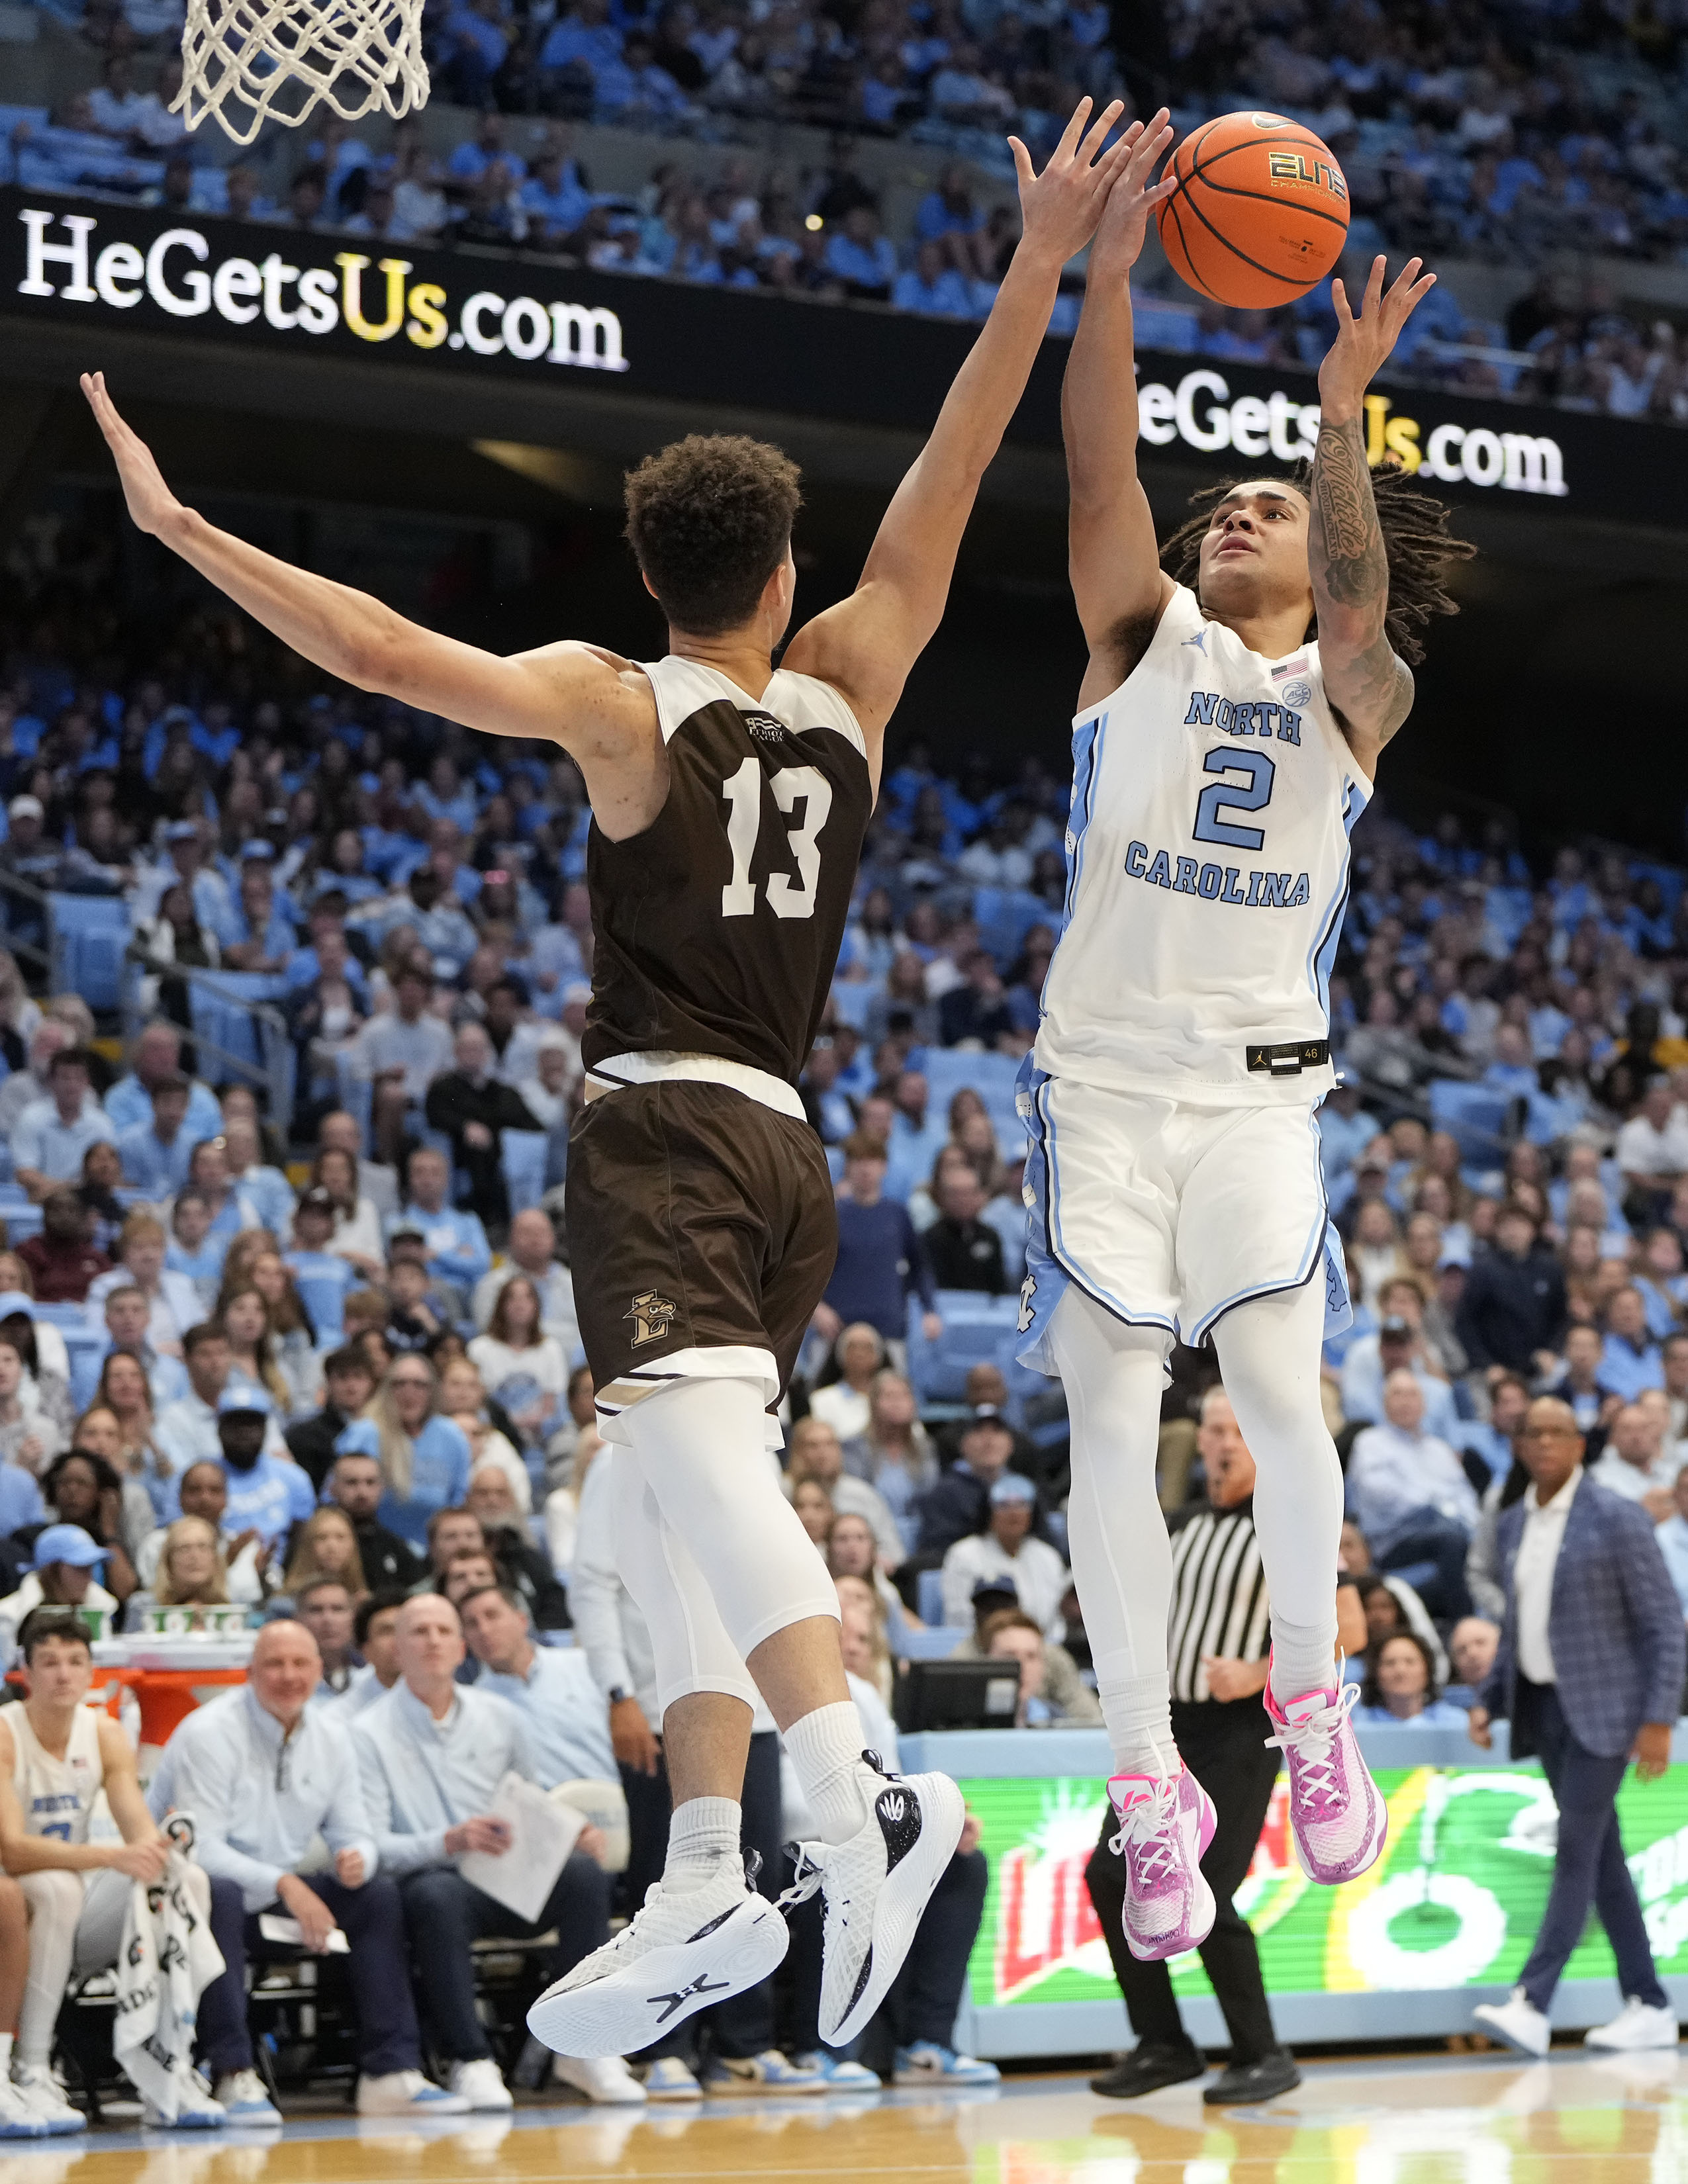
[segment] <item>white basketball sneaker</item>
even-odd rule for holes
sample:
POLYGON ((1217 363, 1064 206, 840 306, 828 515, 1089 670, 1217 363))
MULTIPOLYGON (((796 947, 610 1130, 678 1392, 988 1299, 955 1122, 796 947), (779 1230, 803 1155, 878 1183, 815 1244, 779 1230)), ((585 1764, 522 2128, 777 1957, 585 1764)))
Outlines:
POLYGON ((527 2016, 528 2029, 555 2053, 585 2059, 637 2053, 693 2014, 755 1986, 777 1969, 787 1953, 788 1929, 776 1906, 753 1889, 737 1858, 723 1862, 716 1878, 679 1893, 653 1884, 638 1914, 611 1941, 588 1956, 537 1999, 527 2016))
POLYGON ((839 1846, 812 1841, 799 1846, 797 1881, 781 1898, 782 1904, 799 1903, 821 1890, 824 1906, 823 1981, 819 2017, 820 2038, 829 2047, 845 2047, 869 2022, 904 1962, 928 1900, 955 1850, 967 1815, 960 1790, 949 1776, 933 1772, 904 1778, 886 1774, 876 1754, 865 1752, 862 1758, 880 1783, 871 1790, 868 1814, 858 1832, 839 1846))

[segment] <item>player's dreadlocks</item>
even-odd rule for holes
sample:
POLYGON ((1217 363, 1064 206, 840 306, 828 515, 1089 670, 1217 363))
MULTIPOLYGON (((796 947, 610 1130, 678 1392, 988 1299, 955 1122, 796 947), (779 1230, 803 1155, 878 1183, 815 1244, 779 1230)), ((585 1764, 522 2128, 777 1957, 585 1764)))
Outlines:
MULTIPOLYGON (((1416 631, 1434 616, 1457 614, 1459 607, 1442 585, 1446 566, 1469 558, 1478 550, 1471 542, 1449 534, 1449 506, 1419 489, 1403 468, 1390 463, 1372 471, 1372 484, 1389 571, 1389 593, 1384 632, 1394 651, 1410 665, 1421 660, 1424 651, 1416 631)), ((1161 566, 1178 583, 1198 587, 1201 543, 1208 528, 1212 504, 1257 471, 1205 488, 1191 496, 1190 504, 1198 511, 1170 535, 1161 551, 1161 566)), ((1312 465, 1303 460, 1285 481, 1311 499, 1312 465)), ((1316 616, 1307 635, 1317 634, 1316 616)))

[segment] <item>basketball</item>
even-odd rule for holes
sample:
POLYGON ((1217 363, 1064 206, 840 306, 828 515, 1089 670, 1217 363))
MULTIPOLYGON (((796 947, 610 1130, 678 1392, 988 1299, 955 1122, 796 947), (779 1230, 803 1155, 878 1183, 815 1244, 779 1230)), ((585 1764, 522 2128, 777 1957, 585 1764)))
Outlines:
POLYGON ((1349 220, 1348 192, 1341 170, 1324 142, 1301 124, 1267 112, 1243 111, 1217 118, 1191 132, 1175 149, 1166 172, 1178 186, 1156 209, 1162 242, 1175 272, 1199 294, 1237 309, 1269 309, 1292 302, 1312 289, 1334 265, 1345 244, 1349 220))

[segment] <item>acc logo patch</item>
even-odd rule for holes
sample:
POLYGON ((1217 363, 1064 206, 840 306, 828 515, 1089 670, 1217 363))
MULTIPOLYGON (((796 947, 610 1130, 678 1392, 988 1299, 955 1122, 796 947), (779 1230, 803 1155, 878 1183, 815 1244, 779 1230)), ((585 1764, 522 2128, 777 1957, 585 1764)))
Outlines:
POLYGON ((1297 681, 1286 685, 1282 694, 1284 701, 1294 707, 1309 704, 1312 694, 1311 687, 1307 682, 1297 681))

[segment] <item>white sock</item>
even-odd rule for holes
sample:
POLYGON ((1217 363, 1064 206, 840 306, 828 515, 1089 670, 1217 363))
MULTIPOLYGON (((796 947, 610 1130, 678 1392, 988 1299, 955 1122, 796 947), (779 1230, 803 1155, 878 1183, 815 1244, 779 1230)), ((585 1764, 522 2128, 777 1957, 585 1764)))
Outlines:
POLYGON ((742 1815, 738 1802, 723 1797, 698 1797, 682 1803, 673 1810, 663 1885, 670 1892, 681 1892, 705 1884, 716 1877, 723 1863, 740 1862, 742 1815))
POLYGON ((1334 1638, 1329 1618, 1310 1625, 1288 1623, 1273 1612, 1272 1618, 1273 1647, 1270 1680, 1273 1697, 1281 1709, 1291 1701, 1317 1689, 1331 1689, 1336 1683, 1334 1638))
POLYGON ((849 1700, 819 1708, 792 1724, 784 1733, 784 1743, 804 1795, 825 1842, 840 1844, 856 1833, 865 1822, 868 1808, 862 1780, 872 1777, 861 1758, 866 1738, 855 1702, 849 1700))
POLYGON ((1167 1674, 1164 1669, 1140 1677, 1098 1675, 1098 1695, 1113 1755, 1116 1774, 1176 1774, 1180 1763, 1171 1729, 1167 1674))

